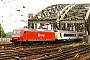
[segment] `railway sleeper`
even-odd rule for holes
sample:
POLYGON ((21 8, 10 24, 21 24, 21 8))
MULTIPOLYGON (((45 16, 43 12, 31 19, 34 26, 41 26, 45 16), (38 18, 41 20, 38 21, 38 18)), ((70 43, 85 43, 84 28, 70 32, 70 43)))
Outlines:
MULTIPOLYGON (((24 51, 16 51, 17 54, 15 54, 15 56, 21 56, 22 58, 23 56, 29 55, 31 52, 28 51, 28 52, 26 53, 26 51, 24 52, 24 51), (30 53, 28 54, 28 52, 30 53), (19 55, 18 53, 20 53, 19 55), (20 52, 21 52, 21 53, 20 52), (21 55, 22 54, 22 55, 21 55)), ((89 47, 82 46, 78 48, 72 49, 69 51, 69 50, 67 51, 66 52, 64 51, 64 53, 66 53, 75 50, 76 49, 76 50, 81 49, 83 47, 85 48, 81 50, 84 50, 84 49, 90 49, 90 46, 89 47)), ((5 54, 9 54, 12 55, 13 57, 15 57, 13 56, 14 55, 13 52, 4 52, 5 54)), ((40 51, 39 52, 37 52, 38 49, 34 51, 34 54, 37 54, 40 53, 40 51)), ((42 50, 42 52, 41 53, 43 53, 46 50, 46 52, 48 52, 48 50, 46 49, 45 50, 42 50)), ((49 49, 49 51, 52 51, 52 49, 49 49)), ((60 56, 59 54, 63 53, 62 51, 61 53, 58 54, 60 56)), ((71 54, 72 52, 68 54, 71 54)), ((9 58, 6 56, 6 58, 9 58)), ((33 52, 32 52, 33 55, 33 52)), ((3 56, 3 55, 0 55, 3 56)), ((80 50, 79 51, 80 52, 80 50)), ((5 55, 4 56, 5 57, 5 55)), ((10 57, 12 57, 10 56, 10 57)), ((54 48, 53 48, 54 49, 54 48)), ((15 52, 14 52, 15 53, 15 52)))
MULTIPOLYGON (((53 57, 53 55, 46 57, 39 58, 40 60, 44 59, 48 59, 54 57, 52 58, 57 57, 58 57, 58 55, 60 56, 62 54, 63 56, 63 53, 65 57, 66 56, 69 54, 72 54, 77 53, 83 50, 83 49, 81 50, 70 53, 66 53, 69 52, 72 50, 73 51, 76 49, 72 49, 69 51, 63 52, 57 55, 56 56, 54 55, 53 57), (66 54, 67 55, 65 55, 65 54, 66 54)), ((90 47, 90 46, 85 48, 84 49, 85 49, 90 47)), ((78 50, 77 47, 76 50, 78 50)), ((83 46, 79 47, 80 48, 83 46)))
MULTIPOLYGON (((80 51, 71 52, 73 53, 69 52, 71 53, 67 53, 60 55, 59 59, 60 58, 63 59, 71 57, 76 53, 82 52, 82 50, 78 50, 80 51), (68 57, 68 55, 69 55, 69 56, 68 57)), ((86 52, 87 52, 87 51, 86 50, 86 52)))
MULTIPOLYGON (((56 59, 64 59, 64 58, 60 58, 62 56, 56 58, 56 59)), ((69 57, 72 57, 73 55, 70 56, 69 57)), ((66 56, 63 56, 63 57, 66 57, 66 56)), ((21 55, 23 57, 23 55, 21 55)), ((27 54, 26 54, 27 55, 27 54)), ((67 57, 68 57, 68 56, 67 57)))
MULTIPOLYGON (((88 53, 88 51, 87 50, 83 50, 83 51, 74 52, 73 54, 69 54, 70 57, 72 57, 70 55, 74 55, 75 53, 79 53, 80 56, 81 53, 85 54, 83 53, 88 53)), ((69 58, 67 55, 66 54, 66 58, 69 58)), ((89 50, 90 50, 90 49, 89 48, 89 50)), ((60 57, 61 57, 61 56, 60 55, 60 57)), ((63 57, 63 59, 64 59, 64 58, 63 57)))

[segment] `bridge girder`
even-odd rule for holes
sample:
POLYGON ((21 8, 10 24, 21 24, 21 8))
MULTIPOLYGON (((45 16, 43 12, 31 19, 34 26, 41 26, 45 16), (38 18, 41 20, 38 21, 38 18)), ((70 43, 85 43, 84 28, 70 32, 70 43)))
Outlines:
MULTIPOLYGON (((75 25, 77 30, 81 30, 78 28, 80 27, 82 31, 83 30, 87 30, 86 29, 87 24, 85 24, 89 21, 90 23, 89 19, 90 21, 90 6, 89 8, 90 4, 56 4, 54 5, 48 6, 48 7, 39 12, 35 15, 34 16, 31 20, 31 18, 28 19, 29 24, 28 22, 29 28, 31 23, 31 25, 34 23, 43 23, 41 25, 46 23, 50 23, 51 20, 51 23, 54 19, 54 22, 52 23, 57 24, 58 24, 59 29, 63 29, 62 28, 66 23, 70 25, 75 25), (55 21, 56 19, 56 23, 55 21)), ((55 27, 57 25, 53 26, 55 27)))
POLYGON ((60 11, 66 7, 66 6, 70 4, 56 4, 54 5, 49 6, 41 11, 35 15, 34 14, 34 18, 39 18, 37 19, 42 18, 53 18, 57 17, 58 13, 60 13, 60 11))
MULTIPOLYGON (((33 19, 30 18, 27 20, 30 21, 28 24, 28 26, 30 28, 33 25, 33 23, 31 23, 31 20, 35 20, 34 22, 36 22, 37 19, 38 23, 42 23, 39 20, 46 20, 45 22, 49 20, 53 21, 51 19, 54 19, 57 20, 59 18, 60 13, 63 14, 64 11, 65 11, 64 7, 68 6, 69 4, 55 4, 55 5, 51 5, 51 6, 49 6, 41 11, 39 12, 36 15, 34 15, 33 19), (63 12, 60 11, 63 11, 63 12), (62 9, 63 9, 63 10, 62 9)), ((54 24, 57 22, 54 22, 54 24)), ((49 22, 46 22, 49 23, 49 22)), ((67 8, 69 8, 67 7, 67 8)), ((44 23, 43 23, 44 24, 44 23)), ((42 25, 42 24, 41 25, 42 25)))
MULTIPOLYGON (((72 9, 69 10, 67 14, 66 13, 64 18, 60 20, 60 22, 61 24, 63 20, 63 24, 65 21, 65 25, 67 23, 69 23, 69 27, 73 26, 77 26, 74 28, 78 31, 87 31, 87 24, 85 24, 89 22, 87 22, 90 14, 90 7, 89 9, 90 4, 85 4, 87 5, 83 4, 79 4, 75 5, 72 9), (84 24, 83 25, 83 23, 84 23, 84 24), (80 26, 79 27, 79 25, 80 25, 80 26)), ((63 25, 61 28, 62 30, 63 25)))

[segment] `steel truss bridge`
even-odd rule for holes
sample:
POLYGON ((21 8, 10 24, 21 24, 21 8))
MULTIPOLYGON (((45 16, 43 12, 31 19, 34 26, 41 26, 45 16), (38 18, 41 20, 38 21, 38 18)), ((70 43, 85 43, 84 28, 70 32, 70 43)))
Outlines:
POLYGON ((49 25, 51 25, 51 29, 54 30, 61 30, 59 29, 65 30, 69 30, 80 31, 84 32, 88 31, 90 35, 90 4, 54 4, 56 5, 52 5, 47 7, 41 11, 37 13, 37 14, 33 16, 29 14, 28 21, 28 27, 30 28, 37 29, 37 23, 40 23, 40 27, 39 25, 38 29, 42 28, 42 26, 49 25))

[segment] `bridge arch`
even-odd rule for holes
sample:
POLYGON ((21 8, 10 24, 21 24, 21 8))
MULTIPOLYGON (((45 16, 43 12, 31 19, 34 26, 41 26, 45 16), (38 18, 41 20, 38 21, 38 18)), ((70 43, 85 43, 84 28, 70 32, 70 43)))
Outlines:
POLYGON ((72 29, 71 28, 71 27, 74 28, 75 31, 85 31, 89 30, 90 32, 90 28, 88 29, 86 28, 90 27, 89 24, 90 26, 90 4, 54 4, 56 5, 52 5, 47 7, 33 16, 33 18, 28 18, 28 27, 31 28, 33 26, 35 29, 38 27, 35 28, 34 25, 36 26, 38 22, 39 24, 40 22, 40 28, 45 25, 47 24, 45 23, 51 24, 53 29, 54 30, 61 29, 63 28, 61 27, 65 27, 63 29, 66 30, 66 29, 69 30, 74 30, 72 29))

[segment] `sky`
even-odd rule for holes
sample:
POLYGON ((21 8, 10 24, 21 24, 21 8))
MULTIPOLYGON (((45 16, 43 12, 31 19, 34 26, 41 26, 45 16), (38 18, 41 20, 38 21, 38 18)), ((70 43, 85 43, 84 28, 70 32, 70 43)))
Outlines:
POLYGON ((28 13, 32 13, 35 14, 40 11, 47 7, 48 6, 55 4, 66 4, 81 3, 87 3, 90 1, 88 0, 5 0, 2 2, 0 2, 0 23, 1 23, 3 28, 5 32, 9 32, 14 30, 13 29, 19 28, 23 28, 21 27, 28 25, 26 23, 21 21, 21 20, 25 20, 28 21, 28 13), (20 9, 21 11, 22 12, 15 11, 17 10, 20 9), (25 6, 25 8, 22 8, 22 6, 25 6), (24 16, 21 16, 22 15, 24 16))

